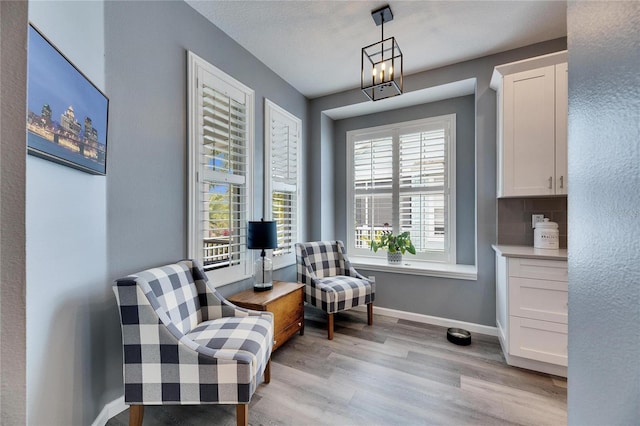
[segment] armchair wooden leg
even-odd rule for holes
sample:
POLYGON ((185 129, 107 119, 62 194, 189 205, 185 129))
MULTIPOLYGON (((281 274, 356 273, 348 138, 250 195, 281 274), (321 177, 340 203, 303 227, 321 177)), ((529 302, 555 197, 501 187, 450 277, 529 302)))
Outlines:
POLYGON ((248 404, 237 404, 236 406, 237 426, 248 426, 248 404))
POLYGON ((129 426, 142 426, 144 411, 144 405, 130 405, 129 422, 129 426))
POLYGON ((367 305, 368 324, 370 327, 373 323, 373 303, 370 303, 368 304, 367 305))
POLYGON ((332 313, 328 313, 327 316, 327 324, 328 336, 328 340, 333 340, 334 330, 334 314, 332 313))
POLYGON ((264 383, 268 384, 269 382, 270 384, 271 375, 270 368, 271 360, 270 358, 266 365, 264 372, 264 383))

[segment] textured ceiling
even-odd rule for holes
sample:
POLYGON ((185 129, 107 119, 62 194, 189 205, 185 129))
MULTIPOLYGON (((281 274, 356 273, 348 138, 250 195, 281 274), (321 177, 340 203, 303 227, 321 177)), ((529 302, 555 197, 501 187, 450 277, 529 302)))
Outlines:
POLYGON ((370 12, 389 3, 394 15, 394 20, 384 25, 385 37, 395 36, 404 56, 405 75, 544 41, 566 36, 566 1, 368 1, 217 1, 185 0, 190 5, 307 97, 311 98, 360 87, 360 48, 380 40, 380 27, 376 26, 370 12))

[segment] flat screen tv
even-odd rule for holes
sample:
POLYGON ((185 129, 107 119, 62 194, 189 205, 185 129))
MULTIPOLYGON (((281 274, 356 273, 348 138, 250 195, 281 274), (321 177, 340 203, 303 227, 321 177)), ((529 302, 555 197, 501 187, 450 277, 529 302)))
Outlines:
POLYGON ((108 98, 77 68, 38 30, 30 23, 28 37, 27 145, 30 154, 72 167, 89 173, 101 175, 106 175, 107 144, 108 98))

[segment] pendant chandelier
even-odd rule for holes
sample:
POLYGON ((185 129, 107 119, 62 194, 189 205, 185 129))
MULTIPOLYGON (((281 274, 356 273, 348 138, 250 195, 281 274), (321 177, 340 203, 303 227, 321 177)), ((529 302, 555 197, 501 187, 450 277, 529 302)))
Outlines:
POLYGON ((393 20, 393 15, 388 5, 371 12, 372 17, 377 26, 381 26, 381 41, 362 48, 361 69, 361 89, 370 100, 374 101, 403 94, 403 58, 402 53, 394 37, 384 39, 384 23, 393 20))

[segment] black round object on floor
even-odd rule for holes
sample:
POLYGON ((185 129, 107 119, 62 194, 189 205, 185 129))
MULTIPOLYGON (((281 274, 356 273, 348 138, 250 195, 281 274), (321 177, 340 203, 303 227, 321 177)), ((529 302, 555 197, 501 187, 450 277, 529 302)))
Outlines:
POLYGON ((471 341, 471 335, 469 331, 463 329, 457 328, 448 328, 447 333, 447 340, 457 345, 461 345, 463 346, 470 345, 471 341))

